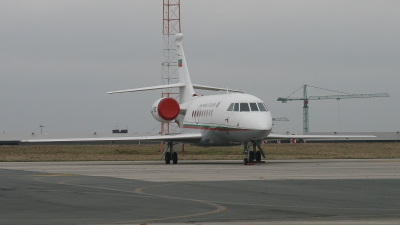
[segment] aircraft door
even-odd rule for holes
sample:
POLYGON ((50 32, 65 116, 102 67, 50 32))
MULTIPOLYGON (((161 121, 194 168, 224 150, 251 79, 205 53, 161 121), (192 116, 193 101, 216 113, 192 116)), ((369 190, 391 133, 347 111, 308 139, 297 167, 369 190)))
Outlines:
POLYGON ((196 124, 200 123, 200 121, 202 110, 201 112, 202 107, 200 106, 199 106, 196 111, 195 114, 195 120, 196 124))
POLYGON ((239 107, 239 103, 232 103, 227 110, 228 111, 227 116, 225 119, 225 124, 231 127, 236 127, 239 120, 239 111, 240 113, 239 107))

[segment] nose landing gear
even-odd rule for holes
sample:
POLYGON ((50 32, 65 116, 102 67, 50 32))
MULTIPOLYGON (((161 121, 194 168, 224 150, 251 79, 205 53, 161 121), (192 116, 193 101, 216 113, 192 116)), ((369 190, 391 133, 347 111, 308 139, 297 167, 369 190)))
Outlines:
POLYGON ((265 158, 265 154, 264 154, 263 150, 260 145, 261 143, 261 141, 252 141, 251 144, 253 145, 253 149, 251 152, 249 148, 250 142, 245 142, 243 143, 244 149, 243 153, 248 157, 244 158, 244 165, 254 165, 254 163, 265 163, 265 161, 261 161, 261 157, 262 155, 264 159, 265 158), (260 150, 258 151, 257 152, 257 147, 260 150))

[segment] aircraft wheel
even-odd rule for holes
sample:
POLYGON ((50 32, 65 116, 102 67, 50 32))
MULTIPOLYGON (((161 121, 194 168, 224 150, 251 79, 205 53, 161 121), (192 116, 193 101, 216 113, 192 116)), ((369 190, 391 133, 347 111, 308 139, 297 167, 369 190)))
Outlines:
POLYGON ((166 164, 170 164, 171 156, 171 155, 168 151, 165 155, 165 162, 166 164))
POLYGON ((257 161, 261 161, 261 152, 259 151, 257 151, 255 156, 256 160, 257 161))
POLYGON ((251 162, 255 161, 254 160, 254 152, 250 151, 252 152, 249 152, 249 157, 248 161, 251 162))
POLYGON ((175 151, 172 155, 173 164, 177 164, 178 160, 178 155, 175 151))
POLYGON ((246 158, 244 158, 244 165, 247 165, 248 163, 248 159, 246 158))

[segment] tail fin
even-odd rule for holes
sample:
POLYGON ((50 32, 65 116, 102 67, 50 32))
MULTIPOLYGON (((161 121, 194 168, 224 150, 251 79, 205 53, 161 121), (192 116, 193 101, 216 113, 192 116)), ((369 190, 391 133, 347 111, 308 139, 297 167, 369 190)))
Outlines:
POLYGON ((178 67, 179 83, 184 84, 184 86, 180 87, 179 88, 179 99, 180 103, 183 103, 190 100, 195 94, 191 80, 189 74, 185 57, 182 45, 183 34, 179 33, 175 35, 176 39, 175 46, 176 44, 177 49, 178 63, 178 67))
POLYGON ((132 92, 144 91, 161 89, 174 88, 179 88, 179 100, 181 104, 190 100, 195 96, 194 88, 199 89, 215 91, 224 91, 244 93, 238 90, 233 90, 226 88, 220 88, 208 86, 200 85, 193 85, 190 78, 184 53, 182 45, 183 34, 179 33, 175 35, 176 39, 175 46, 176 44, 177 50, 178 66, 178 70, 179 82, 175 84, 170 84, 162 85, 147 87, 131 89, 115 91, 107 92, 109 94, 132 92))

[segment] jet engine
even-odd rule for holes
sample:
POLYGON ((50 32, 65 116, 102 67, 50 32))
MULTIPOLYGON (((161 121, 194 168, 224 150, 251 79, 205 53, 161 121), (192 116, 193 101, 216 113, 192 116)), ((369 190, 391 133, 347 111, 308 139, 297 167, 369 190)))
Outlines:
POLYGON ((151 112, 153 116, 157 121, 166 123, 171 122, 179 115, 180 109, 179 103, 173 98, 162 98, 157 100, 152 106, 151 112))

